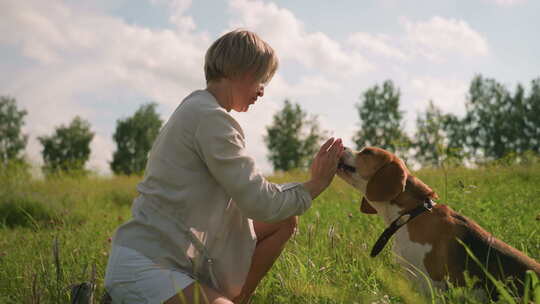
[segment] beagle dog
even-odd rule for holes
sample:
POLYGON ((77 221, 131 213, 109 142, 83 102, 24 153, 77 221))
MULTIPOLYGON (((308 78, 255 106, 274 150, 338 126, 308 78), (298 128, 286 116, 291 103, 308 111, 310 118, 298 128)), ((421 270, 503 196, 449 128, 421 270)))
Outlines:
POLYGON ((531 270, 540 276, 540 264, 504 242, 496 238, 470 219, 457 213, 448 206, 432 202, 439 197, 432 189, 410 173, 402 160, 388 151, 374 147, 368 147, 359 151, 345 150, 339 164, 338 176, 364 194, 360 208, 363 213, 380 215, 388 226, 376 243, 371 252, 372 257, 376 256, 383 248, 389 239, 395 234, 393 250, 401 262, 422 286, 426 290, 428 285, 421 272, 430 279, 433 287, 445 288, 447 281, 459 286, 465 286, 465 272, 478 278, 479 287, 485 287, 488 294, 496 298, 498 294, 493 283, 483 269, 496 279, 508 283, 512 282, 522 295, 526 271, 531 270), (477 258, 471 258, 470 252, 477 258))

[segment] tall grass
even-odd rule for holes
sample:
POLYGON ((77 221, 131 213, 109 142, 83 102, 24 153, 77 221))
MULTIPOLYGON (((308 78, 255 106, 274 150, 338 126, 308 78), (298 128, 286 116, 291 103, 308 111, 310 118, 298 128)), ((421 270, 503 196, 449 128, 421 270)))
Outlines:
MULTIPOLYGON (((110 240, 115 228, 130 217, 130 204, 135 195, 136 177, 58 177, 42 180, 34 180, 13 174, 0 176, 0 303, 69 303, 70 285, 89 280, 94 266, 98 297, 103 291, 104 272, 109 252, 110 240)), ((376 258, 369 258, 370 248, 384 228, 384 223, 376 216, 359 213, 360 194, 343 182, 336 178, 331 186, 300 219, 299 230, 288 244, 284 252, 254 295, 254 303, 480 303, 476 293, 471 287, 454 287, 445 292, 436 291, 427 295, 417 292, 411 282, 405 277, 388 247, 376 258)), ((503 240, 539 261, 540 259, 540 165, 534 164, 526 166, 490 166, 477 169, 449 168, 445 172, 435 169, 418 171, 416 175, 442 195, 439 203, 447 204, 462 214, 471 218, 503 240)), ((275 182, 303 181, 308 177, 302 172, 291 172, 270 177, 275 182)), ((532 275, 529 279, 528 299, 540 299, 540 282, 532 275)), ((525 303, 512 298, 515 303, 525 303)), ((498 303, 508 303, 504 298, 498 303)))

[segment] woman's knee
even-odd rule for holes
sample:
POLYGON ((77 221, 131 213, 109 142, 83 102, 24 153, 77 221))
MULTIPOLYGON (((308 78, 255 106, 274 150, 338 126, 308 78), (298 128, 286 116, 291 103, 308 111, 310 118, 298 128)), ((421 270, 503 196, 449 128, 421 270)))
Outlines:
POLYGON ((212 288, 202 284, 198 283, 193 283, 184 289, 181 294, 178 294, 165 301, 164 304, 234 304, 233 302, 212 288))
POLYGON ((281 229, 285 230, 288 233, 286 234, 292 235, 295 233, 298 226, 298 216, 293 216, 283 221, 283 223, 281 229))
POLYGON ((297 228, 298 224, 298 216, 293 216, 278 222, 273 223, 259 222, 253 221, 254 229, 257 236, 258 242, 264 241, 266 239, 271 236, 277 236, 281 238, 286 237, 286 239, 290 238, 295 232, 297 228))
POLYGON ((199 300, 189 299, 189 300, 178 295, 164 302, 164 304, 234 304, 234 302, 223 297, 211 299, 206 300, 204 297, 200 297, 199 300))
POLYGON ((219 298, 217 299, 213 302, 211 303, 214 304, 234 304, 233 302, 227 299, 223 298, 219 298))

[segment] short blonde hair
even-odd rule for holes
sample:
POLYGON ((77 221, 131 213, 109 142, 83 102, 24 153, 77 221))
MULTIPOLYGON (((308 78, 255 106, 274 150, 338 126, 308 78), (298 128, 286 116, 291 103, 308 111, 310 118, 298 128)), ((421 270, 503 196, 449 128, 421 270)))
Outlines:
POLYGON ((221 80, 219 79, 244 75, 247 72, 253 72, 257 80, 265 84, 270 81, 278 67, 278 60, 273 48, 254 33, 243 29, 237 29, 223 35, 212 44, 206 52, 204 68, 207 85, 211 81, 221 80))

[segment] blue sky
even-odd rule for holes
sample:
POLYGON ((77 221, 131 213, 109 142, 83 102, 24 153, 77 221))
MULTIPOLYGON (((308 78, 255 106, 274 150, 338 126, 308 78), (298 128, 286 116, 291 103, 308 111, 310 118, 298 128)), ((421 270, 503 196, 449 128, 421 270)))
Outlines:
POLYGON ((0 94, 13 96, 29 112, 24 131, 31 136, 26 154, 36 165, 42 161, 37 136, 51 134, 56 126, 69 123, 76 114, 89 120, 96 135, 92 143, 92 155, 88 167, 106 173, 115 147, 111 137, 118 119, 130 116, 143 102, 156 101, 161 117, 166 120, 183 97, 193 90, 204 88, 203 56, 210 43, 223 33, 239 26, 255 31, 275 48, 280 59, 280 69, 266 90, 264 98, 246 113, 235 115, 245 130, 248 150, 263 172, 271 171, 262 137, 275 112, 279 110, 286 98, 298 103, 309 113, 318 116, 322 127, 349 144, 359 124, 355 106, 364 90, 389 78, 401 89, 401 107, 405 114, 405 129, 413 131, 415 118, 431 100, 445 112, 463 114, 467 88, 473 76, 479 74, 498 80, 513 90, 518 82, 527 86, 533 78, 540 77, 540 42, 538 38, 540 2, 528 0, 410 1, 387 0, 371 1, 259 1, 237 0, 224 1, 152 0, 71 0, 29 1, 3 0, 0 4, 0 71, 0 94))

